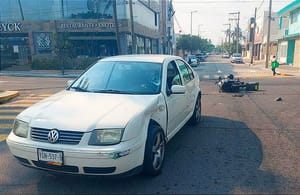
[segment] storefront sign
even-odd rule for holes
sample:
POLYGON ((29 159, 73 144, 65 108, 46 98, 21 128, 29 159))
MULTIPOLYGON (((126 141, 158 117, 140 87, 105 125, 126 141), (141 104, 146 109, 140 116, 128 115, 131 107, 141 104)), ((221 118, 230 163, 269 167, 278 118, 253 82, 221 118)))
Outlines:
POLYGON ((77 23, 62 23, 61 22, 60 27, 63 31, 64 29, 66 30, 70 30, 70 29, 74 30, 87 29, 92 29, 107 28, 111 29, 115 27, 114 23, 87 23, 79 22, 77 23))
POLYGON ((0 23, 0 32, 20 32, 21 30, 21 24, 20 22, 16 22, 14 23, 0 23))
POLYGON ((34 44, 35 52, 38 54, 42 54, 51 53, 52 45, 52 38, 51 33, 47 32, 36 32, 34 33, 33 34, 34 44))

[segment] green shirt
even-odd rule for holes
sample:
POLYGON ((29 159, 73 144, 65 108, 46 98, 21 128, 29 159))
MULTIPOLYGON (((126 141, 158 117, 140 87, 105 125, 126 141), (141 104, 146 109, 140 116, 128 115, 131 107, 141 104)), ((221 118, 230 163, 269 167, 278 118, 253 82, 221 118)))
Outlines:
POLYGON ((276 68, 279 67, 279 63, 276 61, 275 61, 271 63, 272 68, 276 68))

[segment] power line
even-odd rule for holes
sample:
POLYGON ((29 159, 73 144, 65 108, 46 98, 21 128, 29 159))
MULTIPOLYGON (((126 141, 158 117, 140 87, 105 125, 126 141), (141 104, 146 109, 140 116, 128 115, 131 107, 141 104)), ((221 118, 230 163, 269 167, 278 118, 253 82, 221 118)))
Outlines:
POLYGON ((264 0, 262 0, 261 4, 258 6, 257 11, 258 9, 259 11, 262 6, 264 2, 264 0))

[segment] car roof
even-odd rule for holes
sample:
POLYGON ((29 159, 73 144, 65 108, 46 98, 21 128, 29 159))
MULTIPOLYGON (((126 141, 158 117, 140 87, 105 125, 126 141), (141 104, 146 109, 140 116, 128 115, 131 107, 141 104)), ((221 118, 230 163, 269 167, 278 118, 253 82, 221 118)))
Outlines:
POLYGON ((167 59, 182 59, 178 56, 167 55, 155 54, 136 54, 132 55, 120 55, 108 57, 104 58, 98 61, 138 61, 149 62, 162 63, 167 59))

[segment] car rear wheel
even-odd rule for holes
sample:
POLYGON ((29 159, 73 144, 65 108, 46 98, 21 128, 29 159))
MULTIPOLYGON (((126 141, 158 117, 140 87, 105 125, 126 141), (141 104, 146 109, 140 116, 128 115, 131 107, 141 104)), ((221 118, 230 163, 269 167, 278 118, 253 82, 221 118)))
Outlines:
POLYGON ((161 173, 161 170, 164 162, 165 150, 165 140, 163 132, 161 128, 157 126, 154 126, 150 125, 149 127, 147 140, 146 142, 144 158, 143 171, 144 174, 148 175, 155 176, 161 173))
POLYGON ((194 109, 193 114, 190 120, 190 123, 194 125, 198 124, 201 120, 201 96, 198 96, 196 102, 194 109))

